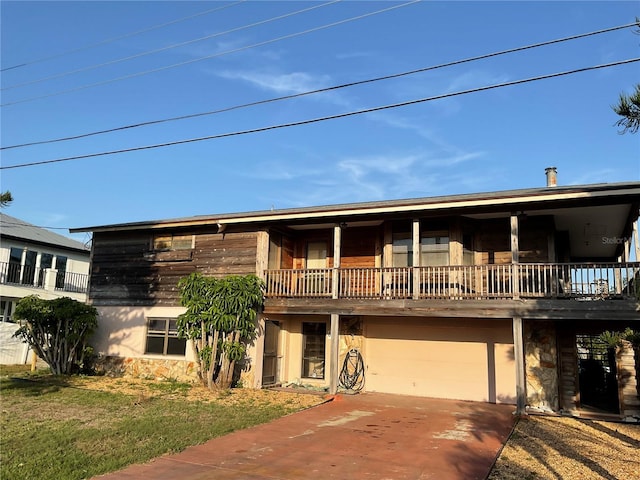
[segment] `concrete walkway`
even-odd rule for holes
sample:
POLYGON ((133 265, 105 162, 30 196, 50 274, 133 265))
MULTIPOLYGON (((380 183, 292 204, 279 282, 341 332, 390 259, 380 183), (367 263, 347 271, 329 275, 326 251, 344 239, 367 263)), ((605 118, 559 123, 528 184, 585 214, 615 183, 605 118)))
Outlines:
POLYGON ((134 465, 114 473, 98 477, 102 480, 195 480, 214 479, 218 480, 331 479, 381 479, 395 480, 408 479, 469 480, 485 478, 514 423, 513 406, 369 393, 352 396, 338 395, 333 401, 271 422, 214 439, 202 445, 191 447, 178 454, 163 456, 143 465, 134 465))

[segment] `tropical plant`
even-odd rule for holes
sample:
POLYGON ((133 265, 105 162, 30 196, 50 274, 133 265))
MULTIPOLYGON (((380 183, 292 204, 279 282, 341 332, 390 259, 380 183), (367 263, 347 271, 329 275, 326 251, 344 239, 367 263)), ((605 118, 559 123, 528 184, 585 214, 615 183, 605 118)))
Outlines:
POLYGON ((91 350, 88 346, 88 339, 97 326, 97 310, 93 307, 67 297, 45 300, 33 295, 21 299, 16 306, 14 318, 21 322, 21 327, 15 332, 14 336, 23 340, 49 365, 51 372, 57 375, 76 373, 85 368, 85 354, 91 350))
POLYGON ((181 279, 178 285, 180 290, 181 304, 186 308, 186 312, 178 317, 177 323, 179 336, 190 340, 198 368, 198 374, 203 384, 210 389, 219 388, 230 388, 236 363, 244 358, 247 342, 256 337, 257 328, 257 312, 263 306, 264 292, 264 282, 255 275, 237 276, 229 276, 222 278, 206 277, 198 273, 194 273, 189 276, 181 279))

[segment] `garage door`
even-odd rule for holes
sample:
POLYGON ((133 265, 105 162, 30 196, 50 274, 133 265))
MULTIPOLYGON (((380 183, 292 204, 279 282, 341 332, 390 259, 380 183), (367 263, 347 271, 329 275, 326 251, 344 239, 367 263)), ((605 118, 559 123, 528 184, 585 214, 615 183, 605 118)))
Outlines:
POLYGON ((404 318, 368 318, 365 325, 366 390, 370 391, 488 402, 515 403, 515 369, 511 321, 410 319, 404 318))

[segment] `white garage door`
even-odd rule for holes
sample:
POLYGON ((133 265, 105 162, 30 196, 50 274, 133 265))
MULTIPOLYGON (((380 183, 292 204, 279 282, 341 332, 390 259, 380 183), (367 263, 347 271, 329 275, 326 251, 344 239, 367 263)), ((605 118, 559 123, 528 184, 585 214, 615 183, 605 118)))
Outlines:
POLYGON ((488 402, 515 403, 515 368, 511 321, 398 318, 368 318, 365 325, 365 338, 366 390, 370 391, 488 402))

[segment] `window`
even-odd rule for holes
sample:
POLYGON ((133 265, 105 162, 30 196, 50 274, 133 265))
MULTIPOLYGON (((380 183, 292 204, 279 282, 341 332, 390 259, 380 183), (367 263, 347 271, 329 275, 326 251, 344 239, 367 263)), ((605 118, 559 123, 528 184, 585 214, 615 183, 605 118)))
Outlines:
POLYGON ((413 243, 411 233, 407 232, 401 233, 393 233, 393 243, 392 247, 393 263, 393 267, 409 267, 413 265, 413 243))
POLYGON ((45 270, 52 268, 54 255, 46 253, 41 253, 40 266, 38 282, 38 286, 44 286, 45 270))
POLYGON ((57 271, 56 280, 56 288, 65 288, 65 283, 67 264, 67 257, 63 256, 56 256, 56 262, 55 267, 57 271))
POLYGON ((326 242, 309 242, 307 245, 307 254, 306 258, 307 262, 306 269, 322 269, 327 268, 327 246, 326 242))
POLYGON ((153 240, 153 250, 189 250, 193 248, 193 235, 164 235, 160 236, 155 236, 153 240))
POLYGON ((145 354, 172 355, 185 355, 186 345, 186 339, 182 339, 178 338, 176 319, 166 318, 149 318, 147 328, 147 337, 146 341, 145 354))
POLYGON ((326 323, 317 323, 305 322, 302 325, 303 341, 303 353, 302 378, 311 378, 324 379, 325 354, 326 340, 326 323))
POLYGON ((447 234, 439 235, 430 234, 429 236, 423 236, 421 239, 421 265, 426 266, 443 266, 449 264, 449 238, 447 234))
POLYGON ((10 251, 10 256, 7 275, 7 283, 20 283, 21 266, 22 262, 22 256, 23 250, 18 248, 12 247, 10 251))

